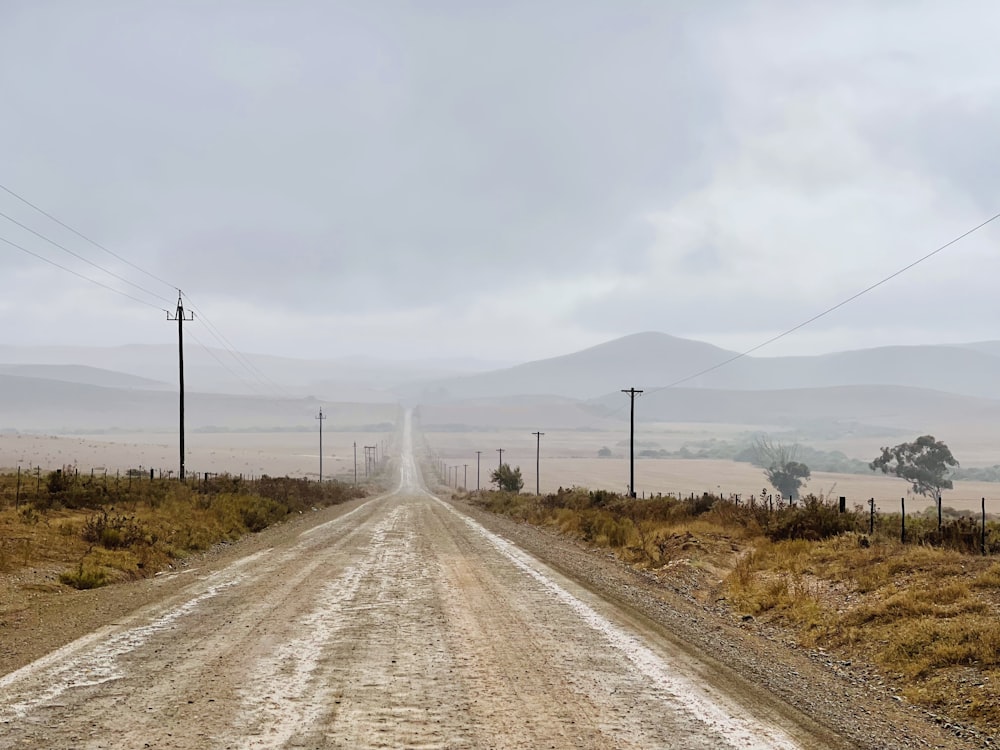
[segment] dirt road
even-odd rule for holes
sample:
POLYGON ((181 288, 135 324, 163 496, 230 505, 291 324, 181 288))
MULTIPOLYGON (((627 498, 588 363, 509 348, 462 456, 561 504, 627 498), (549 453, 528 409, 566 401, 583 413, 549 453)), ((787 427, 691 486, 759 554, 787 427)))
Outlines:
POLYGON ((615 607, 549 568, 423 489, 406 431, 400 453, 400 483, 397 491, 364 503, 288 541, 211 572, 194 571, 162 601, 0 678, 0 748, 680 748, 805 748, 839 746, 839 742, 788 707, 760 697, 719 668, 697 660, 641 618, 615 607))

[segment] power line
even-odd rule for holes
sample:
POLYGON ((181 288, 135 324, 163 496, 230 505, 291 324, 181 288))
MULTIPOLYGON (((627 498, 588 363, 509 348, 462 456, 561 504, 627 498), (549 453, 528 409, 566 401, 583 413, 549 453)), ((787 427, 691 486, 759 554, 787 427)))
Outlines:
MULTIPOLYGON (((273 390, 280 395, 290 397, 289 393, 263 373, 249 359, 242 355, 202 311, 192 303, 188 295, 184 295, 189 301, 189 307, 196 312, 211 334, 225 351, 254 379, 266 390, 273 390)), ((94 240, 1 183, 0 189, 85 241, 152 279, 175 290, 177 286, 135 264, 102 244, 94 240)), ((153 297, 169 304, 174 304, 171 300, 134 283, 54 241, 37 231, 1 211, 1 216, 52 245, 107 274, 153 297)), ((26 252, 105 288, 112 288, 75 272, 22 247, 14 245, 26 252)), ((254 389, 247 381, 237 375, 228 367, 207 347, 198 342, 221 365, 231 374, 246 385, 254 389)), ((131 299, 142 301, 130 295, 120 292, 131 299)))
MULTIPOLYGON (((744 351, 738 353, 716 364, 662 386, 649 389, 645 395, 651 395, 677 386, 726 366, 786 337, 841 308, 899 276, 954 245, 1000 218, 999 212, 989 218, 900 269, 802 322, 744 351)), ((610 412, 608 416, 613 416, 624 410, 624 406, 610 412)))
POLYGON ((139 303, 157 310, 168 312, 165 308, 162 308, 146 300, 141 299, 113 287, 91 278, 71 269, 5 238, 0 237, 1 241, 34 257, 88 282, 139 303))
POLYGON ((257 388, 255 384, 245 379, 233 370, 222 360, 218 357, 212 349, 207 346, 189 329, 188 334, 197 344, 234 378, 244 384, 251 392, 255 392, 257 388))
POLYGON ((883 285, 929 259, 1000 218, 1000 212, 985 221, 963 233, 904 267, 806 320, 780 333, 745 351, 739 353, 717 364, 663 386, 652 389, 650 393, 658 392, 684 383, 725 366, 777 341, 824 317, 883 285))
POLYGON ((265 374, 247 357, 238 350, 232 343, 211 321, 198 306, 194 304, 189 295, 184 295, 188 298, 190 308, 196 312, 211 334, 230 355, 235 360, 252 376, 262 385, 266 388, 272 388, 278 393, 286 397, 291 397, 288 392, 265 374))
POLYGON ((176 289, 177 285, 170 283, 135 264, 101 244, 93 240, 79 231, 65 223, 4 185, 0 183, 0 189, 48 218, 92 245, 114 257, 150 278, 159 282, 172 289, 176 289))
POLYGON ((139 285, 132 282, 118 274, 111 271, 62 245, 10 216, 6 213, 0 212, 0 216, 4 218, 48 243, 91 266, 153 297, 161 300, 170 304, 170 300, 139 285))

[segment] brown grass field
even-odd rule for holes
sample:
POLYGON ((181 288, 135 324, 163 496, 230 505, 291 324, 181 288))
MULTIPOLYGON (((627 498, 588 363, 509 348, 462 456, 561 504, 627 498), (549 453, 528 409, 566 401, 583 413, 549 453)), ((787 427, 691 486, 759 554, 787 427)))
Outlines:
MULTIPOLYGON (((0 435, 0 470, 15 470, 19 465, 25 473, 40 465, 43 471, 74 465, 82 474, 107 470, 109 474, 139 467, 176 471, 179 462, 177 435, 139 433, 110 435, 70 436, 0 435)), ((319 436, 318 432, 262 433, 193 433, 186 437, 186 469, 191 475, 204 472, 317 478, 319 469, 319 436)), ((364 475, 364 446, 391 441, 393 432, 347 432, 326 430, 323 437, 324 477, 353 478, 354 461, 353 444, 357 444, 359 477, 364 475)))
MULTIPOLYGON (((628 432, 557 430, 543 431, 540 455, 541 493, 553 492, 560 487, 580 487, 625 492, 629 483, 628 432), (606 445, 615 454, 610 458, 597 458, 597 451, 606 445)), ((659 493, 684 495, 708 493, 722 496, 760 494, 767 483, 761 470, 749 464, 722 460, 636 458, 635 465, 635 490, 640 496, 659 493)), ((468 465, 468 489, 476 489, 476 451, 480 449, 480 487, 488 489, 489 475, 498 465, 498 448, 504 448, 503 461, 521 469, 525 492, 534 492, 536 484, 536 441, 529 431, 502 430, 486 432, 424 432, 429 451, 450 466, 459 466, 459 485, 468 465)), ((928 498, 910 495, 905 481, 879 474, 861 475, 815 472, 803 491, 831 498, 846 496, 849 505, 864 504, 873 496, 880 511, 899 512, 901 497, 906 499, 907 513, 921 511, 932 504, 928 498)), ((641 435, 637 430, 637 453, 644 443, 676 451, 687 441, 731 438, 749 429, 739 425, 644 425, 641 435)), ((980 482, 956 482, 953 490, 943 493, 943 505, 977 514, 985 497, 987 513, 1000 513, 1000 483, 980 482)), ((875 457, 880 445, 900 443, 904 438, 875 438, 812 443, 817 448, 842 451, 849 456, 866 460, 875 457)), ((987 455, 986 436, 973 436, 965 442, 967 452, 981 457, 987 455)), ((995 462, 982 460, 968 462, 973 465, 995 462)))

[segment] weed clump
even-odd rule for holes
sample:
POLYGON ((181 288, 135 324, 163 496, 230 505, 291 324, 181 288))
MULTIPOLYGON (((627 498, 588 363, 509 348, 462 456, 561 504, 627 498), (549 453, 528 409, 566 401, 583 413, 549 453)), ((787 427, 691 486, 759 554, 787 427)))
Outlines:
POLYGON ((95 544, 99 544, 108 549, 116 549, 132 547, 140 543, 150 543, 154 541, 149 538, 144 527, 136 521, 134 517, 127 517, 121 514, 110 515, 106 509, 102 509, 99 513, 89 517, 85 520, 81 533, 83 540, 95 544))
POLYGON ((109 582, 108 577, 106 572, 92 567, 86 567, 82 561, 75 570, 63 572, 59 577, 60 582, 73 588, 79 590, 84 590, 97 588, 105 585, 109 582))

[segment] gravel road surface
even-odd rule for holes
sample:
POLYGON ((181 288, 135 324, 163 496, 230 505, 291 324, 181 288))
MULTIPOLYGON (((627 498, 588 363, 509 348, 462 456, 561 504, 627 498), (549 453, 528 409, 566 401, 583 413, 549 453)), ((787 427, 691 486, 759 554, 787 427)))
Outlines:
POLYGON ((399 458, 399 489, 332 514, 331 518, 223 565, 174 574, 157 600, 0 678, 0 748, 631 748, 850 748, 856 745, 718 663, 680 646, 650 618, 601 596, 533 557, 459 508, 426 492, 415 462, 407 423, 399 458))

